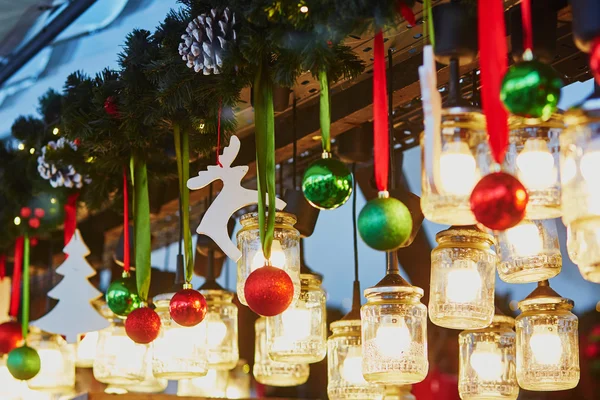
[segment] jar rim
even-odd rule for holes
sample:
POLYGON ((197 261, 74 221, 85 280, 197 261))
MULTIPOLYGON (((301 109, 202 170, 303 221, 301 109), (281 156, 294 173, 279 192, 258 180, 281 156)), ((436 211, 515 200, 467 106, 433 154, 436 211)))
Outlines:
POLYGON ((483 123, 485 123, 485 117, 481 110, 476 107, 464 106, 455 107, 445 108, 442 109, 442 117, 449 116, 458 116, 462 115, 467 116, 471 116, 483 123))
POLYGON ((571 310, 574 306, 573 300, 567 298, 550 296, 538 296, 540 297, 527 298, 523 300, 518 303, 518 307, 522 312, 527 311, 533 311, 542 310, 542 306, 551 306, 553 305, 557 308, 562 308, 567 310, 571 310))
POLYGON ((491 245, 495 244, 494 236, 488 233, 481 230, 474 225, 469 225, 465 226, 452 226, 445 230, 440 231, 436 235, 436 240, 439 244, 443 240, 449 237, 456 236, 469 236, 477 238, 483 241, 487 241, 491 245))
POLYGON ((163 301, 169 301, 170 303, 171 298, 177 293, 172 292, 170 293, 165 293, 157 295, 152 298, 153 303, 155 303, 163 301))
POLYGON ((374 286, 364 290, 363 295, 368 299, 375 296, 379 295, 392 294, 396 293, 401 294, 416 295, 419 299, 425 294, 422 288, 414 286, 374 286))
MULTIPOLYGON (((295 225, 297 221, 297 217, 293 214, 282 211, 276 211, 276 223, 278 219, 280 223, 286 223, 290 225, 295 225)), ((245 214, 240 217, 240 223, 243 225, 251 223, 253 220, 258 219, 258 212, 254 211, 255 212, 250 212, 245 214)), ((267 214, 268 216, 268 211, 267 214)))
POLYGON ((207 302, 212 300, 212 298, 216 297, 220 297, 225 299, 229 301, 233 301, 234 293, 225 289, 206 289, 204 290, 199 290, 200 293, 206 298, 207 302))
POLYGON ((558 128, 565 128, 565 115, 559 111, 552 114, 550 118, 546 121, 536 118, 529 118, 512 115, 508 119, 509 130, 515 130, 521 128, 535 127, 558 128))
POLYGON ((315 284, 319 287, 322 283, 322 278, 318 275, 311 273, 301 273, 300 276, 300 280, 307 280, 309 284, 315 284))
POLYGON ((340 320, 332 322, 330 325, 331 330, 344 328, 357 327, 361 327, 361 320, 359 319, 355 319, 351 320, 340 320))

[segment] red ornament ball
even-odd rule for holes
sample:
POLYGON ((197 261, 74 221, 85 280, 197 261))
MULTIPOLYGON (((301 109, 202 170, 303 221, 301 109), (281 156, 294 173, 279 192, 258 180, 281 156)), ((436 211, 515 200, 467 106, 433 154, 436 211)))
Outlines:
POLYGON ((202 322, 205 317, 207 310, 207 303, 205 298, 199 291, 191 289, 183 289, 176 293, 170 300, 169 308, 171 319, 181 326, 190 327, 194 326, 202 322))
POLYGON ((37 218, 33 218, 29 219, 29 226, 34 229, 36 229, 40 227, 40 220, 37 218))
POLYGON ((40 208, 35 208, 34 211, 34 215, 38 218, 43 218, 45 216, 45 212, 44 209, 40 208))
POLYGON ((282 313, 288 308, 292 301, 294 290, 293 282, 287 272, 281 269, 268 265, 266 265, 257 269, 250 274, 247 279, 244 288, 244 292, 247 304, 252 311, 262 316, 271 317, 282 313))
POLYGON ((470 207, 475 216, 476 220, 487 228, 500 231, 508 229, 516 225, 524 218, 528 201, 528 195, 526 190, 522 183, 512 175, 502 172, 497 172, 485 176, 477 183, 470 197, 470 207))
POLYGON ((594 77, 597 84, 600 84, 600 37, 594 40, 592 44, 589 61, 590 68, 591 72, 594 77))
POLYGON ((30 217, 32 212, 30 207, 22 207, 20 211, 20 216, 24 218, 28 218, 30 217))
POLYGON ((106 99, 103 106, 106 113, 111 116, 116 116, 118 115, 118 111, 116 103, 116 99, 112 96, 110 96, 106 98, 106 99))
POLYGON ((158 337, 161 327, 161 322, 160 318, 156 312, 148 307, 142 307, 134 310, 128 315, 125 324, 125 329, 128 336, 130 338, 135 342, 141 344, 146 344, 152 342, 158 337))
POLYGON ((21 324, 15 321, 10 321, 0 324, 0 354, 6 354, 20 345, 23 339, 22 334, 22 329, 21 324))

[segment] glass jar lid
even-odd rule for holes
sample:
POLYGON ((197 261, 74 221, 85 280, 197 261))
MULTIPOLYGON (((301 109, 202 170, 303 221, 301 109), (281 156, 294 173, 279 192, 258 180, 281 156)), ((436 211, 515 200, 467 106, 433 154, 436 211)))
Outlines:
POLYGON ((485 242, 490 246, 495 244, 494 237, 490 234, 481 230, 474 225, 469 225, 467 226, 453 226, 436 234, 436 240, 438 243, 449 242, 457 243, 466 242, 485 242))
MULTIPOLYGON (((298 218, 293 214, 280 211, 276 211, 275 224, 287 224, 292 226, 296 224, 298 218)), ((252 212, 244 214, 240 218, 240 222, 244 228, 253 225, 258 225, 258 212, 252 212)))
POLYGON ((548 281, 544 281, 538 282, 538 287, 523 300, 518 303, 518 306, 521 311, 532 311, 545 310, 549 306, 570 310, 574 307, 574 302, 570 299, 562 297, 550 287, 548 281))
POLYGON ((153 302, 157 308, 161 308, 168 307, 171 299, 175 294, 174 292, 172 293, 166 293, 157 295, 153 297, 153 302))

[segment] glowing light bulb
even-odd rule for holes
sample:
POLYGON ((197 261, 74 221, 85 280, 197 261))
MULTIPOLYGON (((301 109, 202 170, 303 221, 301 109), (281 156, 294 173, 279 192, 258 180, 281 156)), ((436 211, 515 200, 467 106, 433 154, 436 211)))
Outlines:
MULTIPOLYGON (((272 266, 280 268, 284 268, 286 263, 286 257, 281 245, 281 244, 278 240, 274 240, 272 245, 271 256, 270 262, 272 266)), ((261 249, 254 256, 252 261, 251 272, 265 265, 266 260, 261 249)))
POLYGON ((587 151, 582 157, 580 161, 580 169, 583 177, 587 184, 587 189, 589 194, 588 203, 589 213, 600 214, 600 174, 597 172, 600 171, 600 140, 595 140, 591 146, 591 151, 587 151))
POLYGON ((37 350, 40 357, 41 365, 41 370, 50 371, 63 371, 63 363, 64 361, 62 353, 57 349, 46 349, 42 348, 37 350))
POLYGON ((523 149, 517 157, 516 162, 518 169, 518 176, 524 186, 531 190, 542 190, 551 187, 556 183, 557 171, 554 165, 554 157, 550 152, 547 144, 545 140, 540 138, 531 138, 526 141, 523 149))
POLYGON ((190 344, 197 343, 199 340, 204 340, 205 330, 203 326, 199 325, 193 327, 172 327, 168 329, 163 329, 163 336, 158 338, 154 343, 154 359, 164 360, 180 358, 188 359, 190 351, 190 344))
POLYGON ((532 335, 529 343, 535 363, 549 365, 559 365, 562 355, 562 342, 555 328, 547 325, 540 325, 538 326, 534 326, 532 335))
POLYGON ((449 194, 462 196, 470 194, 477 181, 478 176, 475 159, 472 154, 467 143, 460 141, 445 143, 440 159, 440 178, 443 191, 449 194))
POLYGON ((501 381, 503 372, 502 355, 496 344, 488 342, 478 342, 470 358, 470 364, 473 369, 481 380, 488 381, 501 381))
POLYGON ((511 228, 506 231, 506 236, 509 243, 514 249, 515 253, 519 256, 531 256, 540 254, 543 249, 543 241, 537 226, 531 222, 524 222, 512 228, 511 228))
POLYGON ((477 264, 471 260, 455 260, 453 266, 447 274, 446 296, 449 301, 456 303, 467 303, 475 301, 479 296, 481 291, 482 283, 481 277, 477 268, 477 264))
POLYGON ((8 370, 7 366, 1 360, 2 364, 0 366, 0 398, 7 400, 20 400, 21 398, 20 394, 23 390, 23 385, 26 381, 20 381, 16 379, 12 376, 8 370))
POLYGON ((308 338, 311 333, 311 313, 307 308, 293 306, 289 308, 281 315, 284 333, 283 336, 286 340, 295 341, 300 341, 308 338))
POLYGON ((574 179, 577 174, 577 169, 575 160, 571 157, 565 158, 561 166, 561 175, 562 181, 565 185, 569 183, 574 179))
POLYGON ((125 370, 130 369, 136 369, 141 359, 144 359, 147 350, 146 346, 136 344, 128 337, 124 335, 112 335, 107 338, 103 350, 104 356, 108 359, 114 360, 114 365, 117 365, 121 367, 125 370))
POLYGON ((356 385, 362 385, 366 383, 362 373, 362 350, 360 346, 353 346, 348 349, 348 352, 344 360, 341 368, 340 373, 343 379, 348 383, 356 385))
POLYGON ((77 358, 78 366, 80 364, 91 365, 96 355, 96 350, 98 339, 98 332, 90 332, 85 334, 85 336, 79 342, 77 346, 77 358))
POLYGON ((392 323, 384 323, 379 326, 376 333, 375 343, 379 352, 388 356, 395 358, 399 358, 410 349, 412 341, 411 333, 410 332, 402 317, 400 317, 392 323))
POLYGON ((214 349, 221 345, 227 334, 228 329, 226 324, 219 318, 217 314, 208 314, 206 320, 206 326, 207 344, 210 349, 214 349))

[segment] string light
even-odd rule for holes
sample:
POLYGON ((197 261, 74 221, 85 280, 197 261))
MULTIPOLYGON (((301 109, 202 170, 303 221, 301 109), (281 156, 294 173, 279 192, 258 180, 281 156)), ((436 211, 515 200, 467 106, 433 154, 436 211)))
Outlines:
POLYGON ((53 128, 53 132, 52 130, 53 135, 57 136, 59 133, 59 129, 60 128, 57 127, 53 128))

